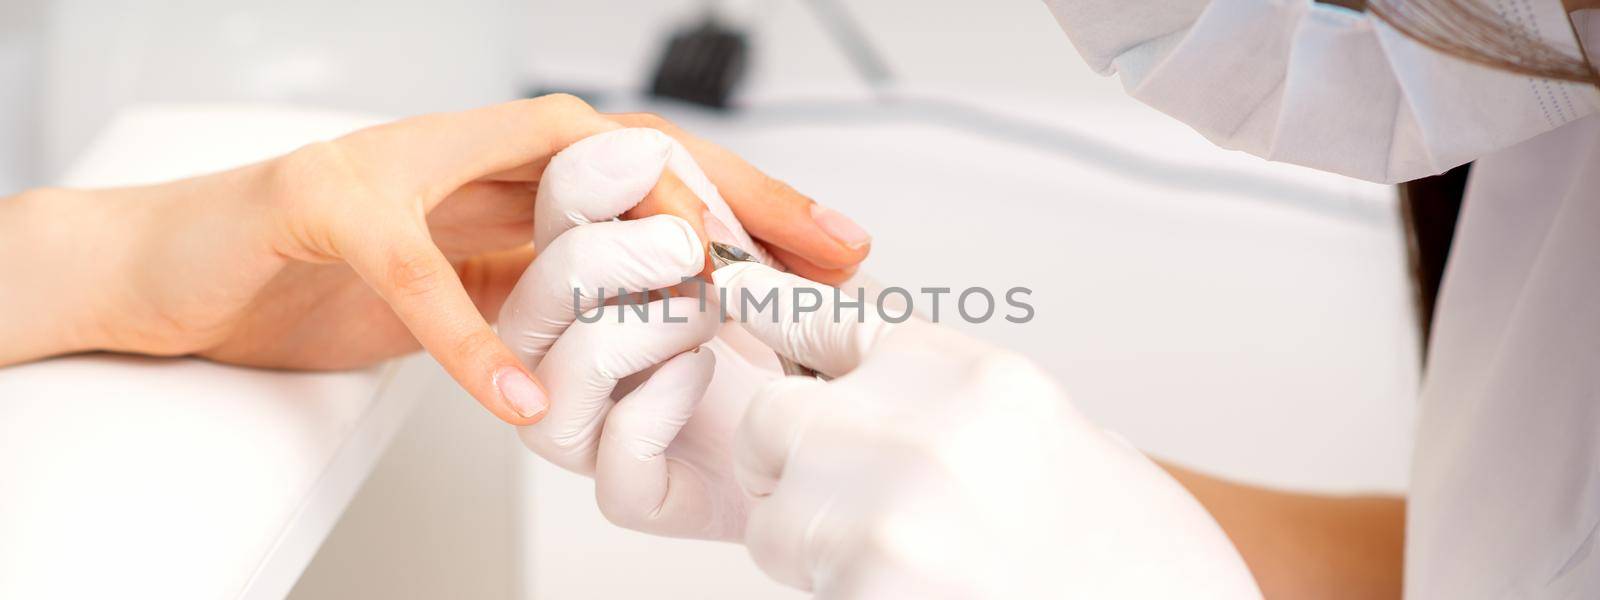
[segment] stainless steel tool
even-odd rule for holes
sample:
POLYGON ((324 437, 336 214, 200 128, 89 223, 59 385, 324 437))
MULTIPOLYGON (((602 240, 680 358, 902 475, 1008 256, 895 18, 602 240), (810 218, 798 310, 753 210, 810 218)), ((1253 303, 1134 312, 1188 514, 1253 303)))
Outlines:
MULTIPOLYGON (((712 241, 710 245, 710 255, 713 263, 718 269, 736 262, 760 262, 747 252, 733 245, 712 241)), ((777 352, 777 357, 784 375, 795 376, 814 377, 825 380, 832 379, 777 352)))

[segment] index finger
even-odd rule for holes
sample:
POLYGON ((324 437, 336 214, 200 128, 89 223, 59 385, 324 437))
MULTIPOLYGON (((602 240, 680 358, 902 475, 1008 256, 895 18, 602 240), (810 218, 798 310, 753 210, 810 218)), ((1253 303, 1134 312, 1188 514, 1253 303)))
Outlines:
POLYGON ((343 233, 351 249, 346 258, 351 266, 389 305, 421 344, 457 382, 497 418, 517 426, 540 421, 549 408, 548 394, 496 336, 464 288, 455 269, 432 242, 423 224, 379 223, 367 230, 343 233))
POLYGON ((361 130, 337 140, 351 167, 360 169, 359 178, 388 198, 420 198, 426 213, 451 192, 469 182, 492 175, 501 180, 533 180, 556 152, 586 137, 622 127, 599 114, 581 100, 569 95, 554 94, 532 99, 514 101, 466 111, 423 115, 361 130))
POLYGON ((752 234, 768 245, 798 257, 820 270, 837 271, 847 276, 870 253, 871 237, 863 228, 841 213, 823 206, 784 183, 763 173, 733 153, 690 134, 657 115, 645 113, 606 115, 624 125, 657 129, 675 138, 687 148, 727 201, 737 219, 752 234))

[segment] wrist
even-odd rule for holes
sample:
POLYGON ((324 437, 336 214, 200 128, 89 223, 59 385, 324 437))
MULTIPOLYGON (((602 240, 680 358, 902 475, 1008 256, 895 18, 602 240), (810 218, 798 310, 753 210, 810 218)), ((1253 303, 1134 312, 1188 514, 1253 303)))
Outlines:
POLYGON ((171 356, 201 352, 226 333, 232 311, 244 302, 239 293, 256 289, 238 280, 264 281, 259 220, 250 210, 251 200, 261 193, 257 164, 238 169, 150 186, 74 192, 75 201, 64 203, 81 216, 84 229, 96 234, 74 261, 87 276, 74 278, 91 286, 72 318, 84 350, 100 350, 171 356))

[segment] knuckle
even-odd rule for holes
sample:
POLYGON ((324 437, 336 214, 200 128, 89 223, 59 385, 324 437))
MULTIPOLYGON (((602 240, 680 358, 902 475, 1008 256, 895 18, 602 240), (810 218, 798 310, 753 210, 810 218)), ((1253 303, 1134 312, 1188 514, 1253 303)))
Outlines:
POLYGON ((596 502, 600 512, 607 521, 616 526, 628 528, 631 523, 631 514, 627 509, 623 502, 617 500, 610 494, 603 492, 604 488, 597 486, 596 502))
POLYGON ((565 457, 577 456, 585 446, 587 439, 579 434, 561 434, 557 433, 548 435, 546 439, 546 446, 556 454, 547 458, 555 460, 565 457))
POLYGON ((547 252, 568 255, 583 252, 583 248, 595 249, 600 246, 608 246, 615 242, 621 242, 607 232, 609 223, 589 223, 572 227, 563 232, 551 242, 547 252))
POLYGON ((426 296, 438 290, 444 280, 435 260, 423 251, 397 251, 389 257, 385 266, 385 276, 394 294, 404 297, 426 296))
MULTIPOLYGON (((568 420, 552 424, 548 416, 546 420, 532 426, 518 428, 519 436, 526 447, 543 458, 559 466, 582 473, 592 474, 594 444, 590 433, 568 420)), ((559 403, 562 399, 557 398, 555 402, 559 403)))
POLYGON ((809 357, 818 353, 817 344, 810 335, 811 329, 804 316, 800 319, 782 318, 779 328, 779 336, 782 341, 782 355, 789 357, 809 357))
POLYGON ((455 343, 453 348, 457 356, 472 357, 481 356, 493 351, 500 343, 499 338, 488 330, 477 330, 462 336, 455 343))
POLYGON ((642 127, 666 131, 676 126, 669 120, 656 113, 650 112, 638 112, 625 115, 625 120, 638 127, 642 127))
POLYGON ((602 434, 607 444, 614 444, 629 456, 637 460, 645 460, 652 457, 659 448, 649 447, 644 440, 631 438, 632 432, 638 432, 654 424, 657 418, 650 413, 640 410, 613 410, 608 415, 602 434))
POLYGON ((523 446, 528 450, 542 457, 546 456, 546 446, 547 440, 542 428, 536 426, 532 427, 516 427, 517 435, 523 446))
POLYGON ((585 101, 574 95, 566 93, 552 93, 527 101, 528 107, 536 111, 548 110, 564 114, 589 113, 594 112, 593 108, 585 101))
POLYGON ((587 338, 605 338, 605 332, 618 321, 615 305, 609 306, 603 304, 609 297, 602 295, 593 295, 585 294, 578 307, 579 311, 576 317, 577 321, 569 325, 569 330, 583 335, 587 338))
POLYGON ((544 450, 542 454, 545 458, 563 467, 586 474, 592 475, 595 467, 597 443, 593 433, 584 428, 580 428, 547 433, 543 444, 544 450))
POLYGON ((607 521, 617 526, 636 530, 645 520, 644 511, 629 500, 629 495, 612 490, 611 486, 596 484, 596 501, 600 511, 607 521))
POLYGON ((568 304, 574 317, 581 317, 588 323, 598 319, 599 315, 590 312, 602 302, 605 293, 603 287, 591 287, 583 277, 575 273, 569 273, 565 276, 551 278, 548 285, 541 286, 540 295, 536 302, 547 303, 552 307, 568 304))
POLYGON ((524 446, 537 455, 562 468, 585 475, 593 475, 595 465, 593 447, 585 433, 581 431, 569 431, 564 428, 554 428, 543 421, 533 426, 518 427, 518 434, 524 446))
POLYGON ((996 352, 978 359, 972 368, 969 393, 979 400, 990 402, 999 402, 1030 413, 1052 412, 1061 408, 1061 404, 1056 383, 1045 371, 1031 360, 1021 355, 1009 352, 996 352))
POLYGON ((808 200, 809 198, 797 191, 793 186, 782 180, 770 176, 763 173, 760 176, 760 189, 766 196, 781 198, 796 197, 808 200))

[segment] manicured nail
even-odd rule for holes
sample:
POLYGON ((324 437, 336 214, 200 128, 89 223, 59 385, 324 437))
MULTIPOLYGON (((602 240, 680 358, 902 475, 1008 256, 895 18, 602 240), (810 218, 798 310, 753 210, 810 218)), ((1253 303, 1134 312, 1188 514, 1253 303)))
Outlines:
POLYGON ((818 204, 813 203, 810 210, 814 222, 825 232, 839 242, 852 249, 859 249, 871 242, 871 236, 863 228, 843 214, 818 204))
POLYGON ((724 223, 708 210, 703 210, 702 215, 703 227, 707 236, 709 241, 713 241, 737 246, 738 243, 733 233, 724 223))
POLYGON ((525 418, 533 418, 545 413, 549 404, 544 390, 529 376, 521 370, 513 367, 504 367, 495 375, 495 382, 505 401, 516 413, 525 418))

